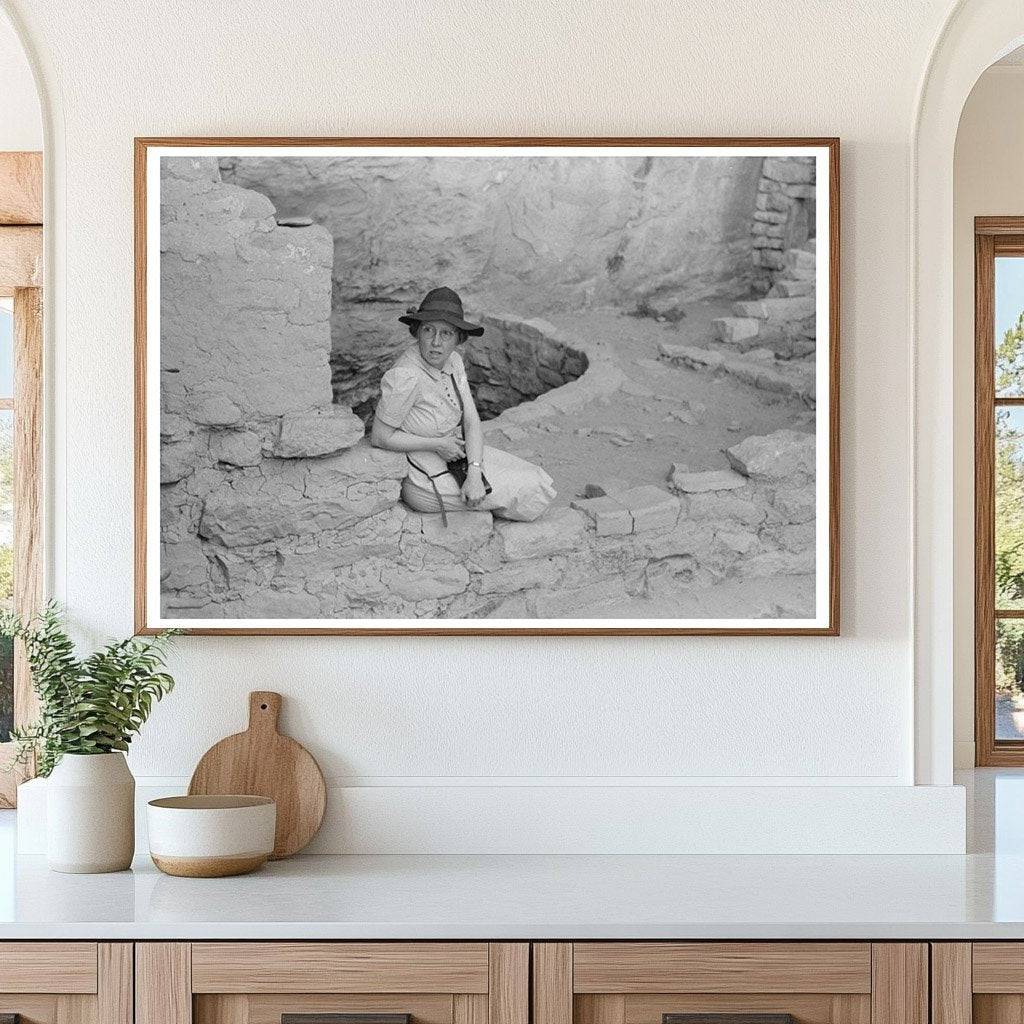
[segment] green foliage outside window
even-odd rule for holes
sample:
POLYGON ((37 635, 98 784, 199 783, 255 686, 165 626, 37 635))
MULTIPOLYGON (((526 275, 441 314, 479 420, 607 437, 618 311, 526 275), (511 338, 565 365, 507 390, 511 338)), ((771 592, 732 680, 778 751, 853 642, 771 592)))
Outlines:
MULTIPOLYGON (((1020 426, 1019 412, 1016 418, 1007 407, 996 409, 995 437, 995 570, 996 608, 1024 607, 1024 433, 1020 426)), ((1024 382, 1024 312, 1013 327, 1007 330, 996 350, 996 395, 1021 395, 1024 382)), ((1002 690, 1024 690, 1024 630, 1009 621, 997 623, 997 687, 1002 690)))

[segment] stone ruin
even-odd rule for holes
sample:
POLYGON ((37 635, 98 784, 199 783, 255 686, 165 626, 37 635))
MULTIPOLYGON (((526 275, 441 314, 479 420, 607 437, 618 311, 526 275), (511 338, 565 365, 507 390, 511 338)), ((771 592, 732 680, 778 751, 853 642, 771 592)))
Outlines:
MULTIPOLYGON (((636 487, 595 480, 585 495, 529 524, 501 522, 486 512, 454 513, 446 530, 437 516, 415 514, 398 500, 406 458, 370 447, 362 419, 339 399, 332 358, 338 258, 331 230, 282 212, 261 192, 225 180, 216 160, 188 157, 163 160, 161 191, 161 587, 164 615, 173 618, 289 618, 734 617, 738 599, 753 617, 812 615, 815 562, 814 436, 785 430, 739 442, 727 451, 731 468, 696 474, 675 466, 667 479, 636 487)), ((630 384, 606 347, 564 335, 542 320, 493 313, 482 318, 488 331, 465 348, 467 366, 492 442, 545 418, 571 413, 630 384)), ((813 385, 769 369, 744 342, 719 338, 728 351, 663 349, 664 360, 736 375, 762 388, 800 395, 813 405, 813 385)), ((781 338, 771 304, 736 315, 781 338)), ((799 248, 783 254, 783 266, 803 273, 809 251, 799 248)))
POLYGON ((713 160, 627 157, 600 160, 433 157, 413 159, 381 155, 304 158, 225 157, 218 161, 223 181, 267 195, 282 218, 306 218, 328 228, 334 239, 331 366, 335 400, 368 419, 379 392, 380 377, 408 341, 392 325, 436 282, 454 282, 468 309, 510 309, 523 316, 549 315, 552 311, 605 305, 675 316, 686 302, 717 296, 748 294, 762 271, 751 262, 751 217, 765 161, 750 157, 724 157, 713 160))
POLYGON ((754 288, 765 293, 788 268, 783 253, 801 248, 815 235, 816 215, 816 162, 814 157, 789 157, 785 158, 766 158, 763 163, 756 199, 756 206, 750 228, 751 259, 755 269, 754 288))

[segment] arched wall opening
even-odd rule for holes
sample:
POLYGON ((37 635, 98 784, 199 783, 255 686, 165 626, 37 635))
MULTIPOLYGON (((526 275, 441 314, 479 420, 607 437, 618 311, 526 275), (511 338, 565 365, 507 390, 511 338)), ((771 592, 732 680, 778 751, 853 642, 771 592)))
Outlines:
MULTIPOLYGON (((953 359, 954 507, 954 768, 969 768, 975 765, 975 659, 974 594, 970 583, 976 578, 974 492, 975 451, 974 447, 975 251, 974 224, 976 216, 1024 216, 1024 188, 1019 171, 1024 162, 1024 47, 1000 59, 980 76, 965 104, 957 135, 954 163, 954 355, 953 359)), ((1002 740, 1021 736, 1020 691, 1013 662, 1020 627, 1011 621, 1000 620, 1001 643, 997 644, 996 737, 1002 740)), ((1001 470, 997 508, 997 538, 1012 537, 1019 503, 1006 500, 1012 487, 1017 414, 1004 407, 997 418, 1001 470)), ((999 340, 1024 303, 1013 283, 1016 279, 1015 267, 1024 267, 1024 260, 1002 260, 997 263, 996 335, 999 340)), ((1005 606, 1016 585, 1016 558, 1007 558, 1005 549, 998 576, 1005 606)), ((991 714, 990 698, 983 698, 991 714)))
POLYGON ((910 167, 914 191, 909 229, 915 262, 910 313, 915 383, 914 422, 914 552, 915 780, 918 784, 949 785, 952 781, 954 761, 954 687, 973 686, 973 678, 962 680, 964 660, 959 656, 965 643, 973 645, 973 635, 963 636, 963 594, 973 591, 973 563, 967 568, 953 553, 962 549, 964 487, 953 467, 961 466, 958 411, 954 400, 959 338, 954 327, 954 154, 958 128, 966 102, 981 75, 1001 57, 1024 43, 1024 10, 1017 0, 962 0, 952 10, 938 38, 922 82, 913 129, 910 167))
POLYGON ((0 106, 0 151, 41 151, 43 147, 43 131, 41 106, 31 67, 18 34, 6 13, 0 7, 0 95, 5 99, 0 106))

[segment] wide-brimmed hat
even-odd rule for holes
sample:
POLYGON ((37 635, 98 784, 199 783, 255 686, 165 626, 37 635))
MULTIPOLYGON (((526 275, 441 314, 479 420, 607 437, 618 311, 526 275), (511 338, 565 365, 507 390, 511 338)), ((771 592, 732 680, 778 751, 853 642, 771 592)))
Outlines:
POLYGON ((443 321, 472 336, 478 336, 484 333, 484 327, 469 322, 464 319, 463 305, 458 294, 450 288, 440 287, 428 291, 417 310, 411 306, 405 315, 399 317, 400 322, 413 326, 429 321, 443 321))

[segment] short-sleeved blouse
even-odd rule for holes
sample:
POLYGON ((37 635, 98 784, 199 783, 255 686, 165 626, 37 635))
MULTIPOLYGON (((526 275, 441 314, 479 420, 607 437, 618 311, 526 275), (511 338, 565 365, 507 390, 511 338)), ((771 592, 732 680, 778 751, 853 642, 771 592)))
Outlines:
POLYGON ((463 397, 470 394, 465 368, 460 355, 454 351, 442 369, 433 368, 422 359, 418 346, 414 345, 405 351, 383 377, 381 383, 381 396, 375 411, 375 417, 386 425, 425 437, 441 437, 453 432, 462 420, 462 408, 455 390, 458 387, 463 397))

